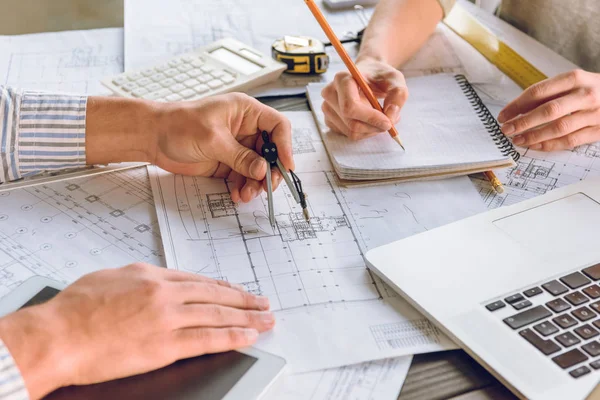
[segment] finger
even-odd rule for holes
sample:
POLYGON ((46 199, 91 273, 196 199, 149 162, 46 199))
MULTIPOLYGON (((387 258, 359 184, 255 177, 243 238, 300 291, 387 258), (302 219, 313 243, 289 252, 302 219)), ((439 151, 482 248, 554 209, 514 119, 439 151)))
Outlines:
POLYGON ((569 150, 581 145, 594 142, 600 140, 600 127, 596 126, 592 127, 587 127, 561 137, 530 146, 531 150, 550 151, 569 150))
POLYGON ((541 127, 535 128, 515 137, 512 142, 516 145, 526 147, 561 137, 589 126, 600 125, 600 110, 594 110, 592 111, 581 111, 563 117, 541 127))
MULTIPOLYGON (((272 168, 271 173, 272 180, 271 178, 272 187, 273 191, 277 190, 277 189, 283 180, 283 177, 278 168, 272 168)), ((265 179, 262 184, 262 188, 266 193, 267 189, 267 184, 265 179)))
POLYGON ((231 172, 231 168, 229 168, 226 164, 222 163, 219 163, 217 168, 215 172, 213 173, 212 177, 216 178, 223 179, 227 178, 231 172))
POLYGON ((400 113, 401 109, 407 101, 408 97, 408 90, 405 85, 403 86, 397 86, 389 89, 386 97, 384 101, 384 112, 393 124, 397 124, 400 119, 400 113))
POLYGON ((170 288, 173 294, 174 298, 178 299, 180 303, 187 304, 195 303, 210 304, 215 304, 242 309, 255 310, 260 310, 264 311, 270 308, 268 297, 256 296, 247 292, 203 282, 174 282, 170 288))
POLYGON ((238 173, 248 178, 259 180, 264 179, 266 172, 266 161, 258 153, 238 142, 239 141, 227 132, 219 136, 220 141, 220 146, 216 146, 221 150, 215 155, 217 160, 224 163, 238 173))
POLYGON ((338 73, 335 78, 336 87, 337 89, 339 110, 338 114, 350 125, 347 120, 353 119, 375 127, 379 132, 391 129, 392 124, 385 114, 375 109, 360 92, 357 84, 350 74, 346 73, 338 73))
POLYGON ((586 96, 582 95, 579 89, 556 99, 547 102, 527 113, 511 120, 504 124, 501 129, 504 134, 511 136, 521 133, 525 131, 553 121, 568 114, 588 108, 586 96))
POLYGON ((272 312, 264 311, 244 310, 212 304, 187 304, 177 308, 175 319, 176 328, 207 327, 235 327, 252 328, 262 332, 272 329, 275 324, 275 318, 272 312))
POLYGON ((498 122, 503 123, 521 114, 531 111, 544 103, 554 99, 575 88, 586 80, 586 71, 574 70, 556 76, 533 85, 528 88, 519 96, 505 107, 498 115, 498 122))
MULTIPOLYGON (((247 107, 243 125, 247 126, 247 129, 253 128, 255 133, 256 130, 268 132, 272 141, 274 141, 277 146, 279 158, 284 166, 289 170, 295 170, 295 165, 293 157, 292 138, 292 130, 290 121, 281 113, 261 103, 256 99, 246 96, 247 100, 247 107), (252 122, 253 127, 246 124, 252 122)), ((265 178, 263 173, 262 178, 253 176, 252 178, 260 180, 265 178)))
POLYGON ((382 132, 378 128, 368 125, 360 121, 351 119, 347 122, 341 119, 335 110, 328 104, 324 103, 322 107, 323 109, 328 111, 326 115, 325 122, 329 121, 336 128, 335 131, 348 137, 352 140, 359 140, 374 136, 382 132))
POLYGON ((247 179, 240 193, 242 202, 247 203, 251 201, 257 197, 261 193, 262 187, 262 181, 257 181, 253 179, 247 179))
POLYGON ((225 287, 232 288, 238 290, 245 291, 245 289, 242 285, 236 284, 231 283, 226 281, 214 279, 201 275, 186 272, 163 268, 160 268, 160 272, 159 272, 164 279, 171 282, 201 282, 210 284, 214 284, 225 287))
POLYGON ((241 191, 244 186, 247 178, 240 174, 235 171, 232 171, 227 179, 231 182, 230 193, 231 200, 235 203, 239 203, 242 199, 241 198, 241 191))
POLYGON ((177 359, 188 358, 205 354, 219 353, 251 346, 256 342, 259 333, 256 329, 246 328, 232 327, 230 328, 189 328, 177 330, 173 332, 174 338, 173 346, 175 349, 175 355, 177 359))

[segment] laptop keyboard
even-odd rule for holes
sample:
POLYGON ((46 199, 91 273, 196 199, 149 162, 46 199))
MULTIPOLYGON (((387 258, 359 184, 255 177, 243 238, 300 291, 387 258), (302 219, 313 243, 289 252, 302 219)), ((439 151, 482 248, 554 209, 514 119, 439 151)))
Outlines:
POLYGON ((582 270, 574 272, 559 278, 492 302, 485 306, 489 311, 500 315, 504 323, 543 354, 551 358, 556 365, 566 371, 575 379, 600 369, 600 263, 582 270))

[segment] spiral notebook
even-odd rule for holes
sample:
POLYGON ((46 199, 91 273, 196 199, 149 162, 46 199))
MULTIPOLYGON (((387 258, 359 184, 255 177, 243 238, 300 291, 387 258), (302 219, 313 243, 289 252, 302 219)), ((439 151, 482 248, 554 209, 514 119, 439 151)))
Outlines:
POLYGON ((333 165, 342 183, 348 186, 370 184, 391 181, 410 181, 457 176, 513 166, 520 156, 508 138, 503 135, 497 122, 464 76, 441 74, 407 79, 410 97, 402 109, 400 122, 396 126, 406 150, 402 150, 387 133, 359 141, 353 141, 342 135, 332 131, 326 126, 321 108, 323 101, 321 94, 324 84, 310 84, 307 88, 307 95, 325 145, 333 165))

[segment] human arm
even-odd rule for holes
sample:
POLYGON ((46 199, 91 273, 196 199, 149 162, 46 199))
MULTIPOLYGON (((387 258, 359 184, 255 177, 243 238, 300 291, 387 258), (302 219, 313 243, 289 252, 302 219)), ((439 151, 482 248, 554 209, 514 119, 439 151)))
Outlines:
MULTIPOLYGON (((25 308, 0 319, 0 337, 14 359, 20 373, 13 366, 11 375, 6 371, 0 371, 0 379, 21 374, 30 398, 37 399, 63 386, 92 384, 142 373, 163 367, 180 359, 246 347, 254 344, 259 333, 274 327, 274 316, 269 311, 268 299, 252 295, 226 283, 196 275, 140 264, 135 264, 124 268, 104 270, 83 277, 45 304, 25 308)), ((4 395, 0 383, 0 399, 14 399, 4 395)))
MULTIPOLYGON (((286 168, 294 169, 290 123, 283 115, 245 95, 234 93, 192 102, 162 103, 125 98, 54 95, 24 92, 0 87, 0 135, 1 145, 0 181, 5 182, 42 172, 116 162, 148 162, 174 173, 228 178, 233 181, 231 197, 235 201, 249 201, 260 193, 266 173, 266 162, 258 154, 262 141, 259 134, 260 129, 268 131, 278 146, 281 161, 286 168)), ((274 171, 273 177, 275 188, 282 178, 278 171, 274 171)))
POLYGON ((324 89, 322 94, 324 99, 323 110, 329 127, 356 140, 362 139, 390 129, 392 124, 399 122, 400 111, 408 96, 408 92, 403 74, 396 69, 407 61, 420 48, 435 29, 436 25, 453 4, 454 0, 381 0, 378 4, 363 37, 361 46, 356 62, 357 66, 367 80, 376 97, 384 99, 384 114, 374 110, 349 73, 344 71, 337 74, 333 82, 324 89))
POLYGON ((600 141, 600 74, 578 70, 574 70, 549 79, 545 80, 528 88, 518 97, 510 103, 499 113, 498 120, 502 125, 501 129, 507 136, 512 137, 514 144, 535 150, 548 151, 571 149, 580 145, 600 141))

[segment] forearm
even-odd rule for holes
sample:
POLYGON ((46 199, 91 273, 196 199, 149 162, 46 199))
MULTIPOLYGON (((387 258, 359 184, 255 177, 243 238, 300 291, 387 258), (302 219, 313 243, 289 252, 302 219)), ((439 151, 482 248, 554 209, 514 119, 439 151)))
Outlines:
POLYGON ((124 162, 150 162, 157 144, 156 139, 161 120, 161 110, 165 108, 159 103, 115 97, 89 97, 87 111, 86 142, 86 164, 91 165, 124 162))
POLYGON ((373 16, 364 34, 360 51, 358 57, 358 61, 369 58, 384 62, 393 66, 398 67, 410 59, 413 54, 420 48, 435 29, 436 25, 443 18, 443 10, 438 0, 381 0, 377 6, 373 16))

